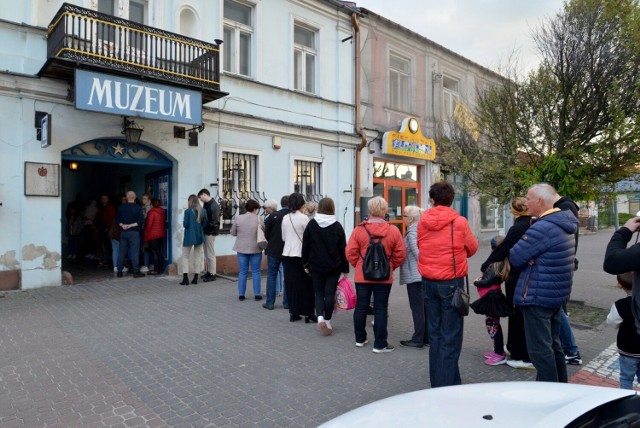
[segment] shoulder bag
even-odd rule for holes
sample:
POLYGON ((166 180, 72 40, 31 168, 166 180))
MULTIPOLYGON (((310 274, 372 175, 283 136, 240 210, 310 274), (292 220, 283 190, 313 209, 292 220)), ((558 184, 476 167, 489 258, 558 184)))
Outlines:
MULTIPOLYGON (((469 314, 470 297, 469 292, 468 276, 465 276, 466 291, 456 285, 453 295, 451 305, 460 315, 465 316, 469 314)), ((454 244, 454 226, 452 220, 451 225, 452 253, 453 255, 454 280, 456 276, 456 266, 454 244)))

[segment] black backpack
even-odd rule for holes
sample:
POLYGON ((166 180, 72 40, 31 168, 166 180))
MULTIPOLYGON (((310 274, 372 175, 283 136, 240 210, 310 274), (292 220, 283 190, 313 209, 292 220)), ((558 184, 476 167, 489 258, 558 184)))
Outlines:
POLYGON ((362 267, 364 279, 370 281, 381 281, 388 280, 390 273, 390 262, 383 245, 381 237, 374 241, 374 239, 364 224, 363 227, 369 236, 369 245, 363 258, 363 265, 362 267))

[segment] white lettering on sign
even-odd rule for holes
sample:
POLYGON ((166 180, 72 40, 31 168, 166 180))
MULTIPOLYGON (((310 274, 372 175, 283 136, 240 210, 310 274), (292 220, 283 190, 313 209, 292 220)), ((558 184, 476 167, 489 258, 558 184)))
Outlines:
POLYGON ((88 105, 94 105, 94 101, 99 106, 105 108, 113 108, 114 102, 118 109, 154 114, 158 114, 168 117, 179 117, 187 119, 192 119, 190 99, 191 95, 164 89, 158 89, 141 85, 126 83, 93 77, 89 96, 88 105))

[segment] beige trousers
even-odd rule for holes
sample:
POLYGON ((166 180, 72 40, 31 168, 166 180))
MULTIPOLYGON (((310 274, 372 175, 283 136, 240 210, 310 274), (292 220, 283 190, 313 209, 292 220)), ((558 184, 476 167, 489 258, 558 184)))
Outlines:
POLYGON ((182 273, 195 273, 199 274, 203 268, 203 246, 201 243, 200 245, 190 246, 182 246, 182 273), (193 258, 192 263, 190 263, 191 255, 193 252, 193 258), (191 269, 192 265, 194 269, 191 269))
POLYGON ((216 235, 205 235, 205 247, 204 249, 206 261, 206 271, 215 276, 216 272, 216 268, 215 243, 216 235))

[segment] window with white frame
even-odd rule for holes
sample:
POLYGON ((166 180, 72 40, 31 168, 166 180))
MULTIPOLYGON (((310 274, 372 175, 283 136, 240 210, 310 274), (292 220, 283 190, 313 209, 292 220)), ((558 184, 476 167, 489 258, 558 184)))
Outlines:
POLYGON ((459 100, 459 81, 455 79, 448 76, 443 76, 443 98, 444 106, 443 104, 444 119, 447 120, 453 116, 455 105, 459 100))
POLYGON ((446 137, 450 137, 451 135, 452 120, 454 113, 456 104, 459 100, 459 81, 449 76, 444 75, 442 79, 443 97, 443 118, 442 116, 443 124, 443 132, 446 137))
POLYGON ((129 3, 129 20, 141 24, 145 24, 145 16, 146 2, 140 1, 135 1, 131 0, 129 3))
POLYGON ((315 93, 316 65, 317 48, 316 43, 316 31, 302 25, 294 24, 294 89, 310 93, 315 93))
MULTIPOLYGON (((101 30, 98 34, 98 37, 104 45, 103 47, 107 49, 111 49, 115 41, 115 28, 111 26, 103 26, 101 30)), ((98 12, 114 16, 116 15, 115 9, 116 5, 115 0, 98 0, 98 12)))
POLYGON ((115 0, 98 0, 98 12, 110 15, 115 15, 115 0))
POLYGON ((253 37, 253 8, 247 4, 230 0, 224 0, 224 27, 223 66, 225 71, 246 76, 251 76, 252 39, 253 37))
POLYGON ((389 107, 392 109, 402 111, 410 111, 409 92, 410 87, 411 65, 410 60, 394 53, 389 53, 389 107))
POLYGON ((238 153, 227 151, 222 151, 221 175, 222 181, 220 191, 220 200, 222 216, 222 230, 228 232, 235 219, 236 216, 245 212, 244 205, 248 199, 259 199, 259 195, 257 190, 258 162, 258 156, 252 154, 238 153))
POLYGON ((503 206, 498 203, 497 199, 481 195, 480 198, 480 226, 482 230, 497 230, 503 228, 504 226, 503 206))
POLYGON ((322 163, 308 160, 295 160, 293 175, 294 191, 303 194, 306 200, 318 201, 322 197, 321 180, 321 169, 322 163))

